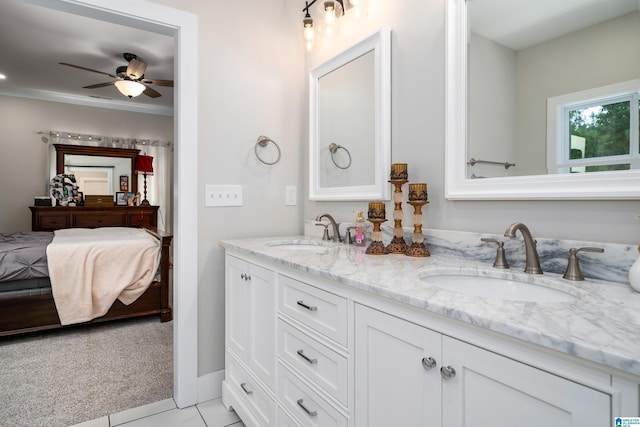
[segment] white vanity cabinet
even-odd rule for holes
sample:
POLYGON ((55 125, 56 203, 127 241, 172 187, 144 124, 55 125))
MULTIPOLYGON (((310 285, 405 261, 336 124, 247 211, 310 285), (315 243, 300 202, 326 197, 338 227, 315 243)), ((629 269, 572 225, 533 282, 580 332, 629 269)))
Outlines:
POLYGON ((227 254, 226 259, 225 315, 226 325, 225 351, 226 359, 226 377, 223 386, 223 395, 226 404, 234 407, 241 416, 247 425, 275 426, 275 347, 275 271, 227 254))
POLYGON ((469 427, 507 426, 604 427, 611 425, 613 417, 611 411, 614 391, 605 383, 601 384, 602 391, 544 371, 368 307, 355 304, 355 426, 419 425, 469 427))
POLYGON ((223 403, 237 411, 246 426, 383 427, 392 426, 505 427, 514 425, 532 427, 609 427, 616 416, 638 417, 640 413, 640 380, 636 376, 567 354, 448 318, 397 299, 386 298, 366 289, 360 289, 237 250, 228 250, 226 257, 226 370, 223 385, 223 403))

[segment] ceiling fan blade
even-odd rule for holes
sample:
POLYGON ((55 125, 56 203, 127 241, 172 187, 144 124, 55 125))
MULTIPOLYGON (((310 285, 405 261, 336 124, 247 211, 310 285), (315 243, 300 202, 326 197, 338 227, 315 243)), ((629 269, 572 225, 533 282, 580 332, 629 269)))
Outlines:
POLYGON ((115 82, 108 82, 106 83, 102 83, 85 86, 82 88, 91 89, 92 89, 104 87, 114 85, 115 82))
POLYGON ((156 98, 161 96, 161 94, 155 90, 147 86, 143 93, 148 96, 152 98, 156 98))
POLYGON ((169 80, 149 79, 144 79, 140 81, 145 84, 168 87, 174 87, 174 82, 173 80, 169 80))
POLYGON ((60 62, 59 64, 83 70, 101 74, 109 76, 113 78, 118 78, 115 75, 108 73, 92 69, 81 66, 76 65, 63 62, 60 62))
POLYGON ((147 67, 146 63, 134 58, 130 61, 126 72, 128 77, 132 79, 132 80, 136 80, 142 78, 145 72, 147 67))

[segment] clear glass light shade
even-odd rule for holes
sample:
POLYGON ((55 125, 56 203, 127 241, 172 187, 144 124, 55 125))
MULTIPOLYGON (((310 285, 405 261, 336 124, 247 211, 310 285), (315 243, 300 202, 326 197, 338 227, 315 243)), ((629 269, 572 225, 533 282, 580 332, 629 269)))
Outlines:
POLYGON ((339 2, 335 1, 325 1, 320 3, 322 19, 319 20, 318 25, 318 32, 324 36, 333 36, 339 34, 339 19, 343 14, 342 8, 339 2))
POLYGON ((304 28, 303 32, 305 41, 310 42, 313 40, 314 36, 313 20, 310 18, 305 18, 303 21, 304 28))
POLYGON ((349 13, 354 20, 359 20, 366 16, 365 1, 363 0, 350 0, 352 7, 349 11, 349 13))
POLYGON ((119 80, 114 83, 119 92, 126 96, 130 98, 139 96, 143 93, 146 88, 144 84, 137 82, 129 80, 119 80))

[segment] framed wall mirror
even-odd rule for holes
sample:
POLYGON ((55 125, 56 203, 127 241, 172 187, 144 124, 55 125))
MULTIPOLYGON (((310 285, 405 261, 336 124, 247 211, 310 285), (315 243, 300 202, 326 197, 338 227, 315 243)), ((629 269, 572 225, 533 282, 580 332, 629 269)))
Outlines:
POLYGON ((76 175, 80 191, 85 195, 101 195, 114 194, 119 191, 137 192, 137 180, 134 174, 135 159, 139 152, 139 149, 131 149, 54 144, 56 152, 56 163, 55 172, 49 175, 68 173, 76 175), (123 182, 127 182, 128 190, 122 190, 123 182))
POLYGON ((310 200, 330 201, 355 200, 389 200, 390 192, 387 182, 391 160, 390 103, 390 30, 385 28, 370 36, 325 62, 310 71, 309 166, 310 200))
POLYGON ((635 199, 640 197, 640 155, 639 128, 640 52, 637 48, 640 31, 639 3, 635 0, 622 0, 614 2, 586 1, 551 2, 544 9, 537 0, 447 0, 446 95, 445 151, 446 155, 446 198, 451 199, 635 199))

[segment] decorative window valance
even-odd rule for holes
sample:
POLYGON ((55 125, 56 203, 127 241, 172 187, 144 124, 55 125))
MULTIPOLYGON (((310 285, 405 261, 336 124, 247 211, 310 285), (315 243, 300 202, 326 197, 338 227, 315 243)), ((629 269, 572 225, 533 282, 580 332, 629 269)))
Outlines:
POLYGON ((121 137, 85 134, 74 132, 50 130, 52 131, 41 131, 37 133, 49 136, 48 140, 42 142, 47 143, 59 143, 75 145, 80 145, 101 147, 124 148, 140 148, 138 146, 148 146, 173 148, 173 143, 169 141, 164 141, 148 139, 132 138, 125 138, 121 137))

